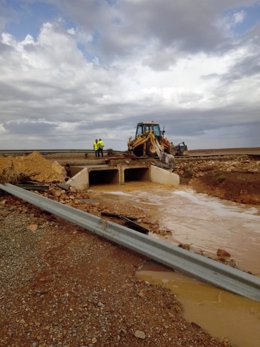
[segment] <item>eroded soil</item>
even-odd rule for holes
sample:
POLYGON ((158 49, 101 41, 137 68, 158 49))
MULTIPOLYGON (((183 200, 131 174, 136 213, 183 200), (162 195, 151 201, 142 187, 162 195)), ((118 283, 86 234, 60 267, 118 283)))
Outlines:
POLYGON ((177 160, 176 171, 181 177, 182 182, 189 183, 196 191, 209 194, 220 198, 236 202, 250 204, 260 204, 260 161, 249 156, 244 157, 235 157, 227 159, 217 159, 213 160, 203 159, 185 159, 177 160))

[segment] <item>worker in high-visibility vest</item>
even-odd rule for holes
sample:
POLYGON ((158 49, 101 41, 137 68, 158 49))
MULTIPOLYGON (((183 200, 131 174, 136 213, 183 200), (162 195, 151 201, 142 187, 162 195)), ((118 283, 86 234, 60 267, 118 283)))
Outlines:
POLYGON ((95 152, 95 157, 99 157, 99 150, 98 139, 96 139, 93 143, 93 148, 95 152))
POLYGON ((98 156, 100 156, 100 154, 103 158, 103 153, 104 143, 101 138, 98 140, 98 156))

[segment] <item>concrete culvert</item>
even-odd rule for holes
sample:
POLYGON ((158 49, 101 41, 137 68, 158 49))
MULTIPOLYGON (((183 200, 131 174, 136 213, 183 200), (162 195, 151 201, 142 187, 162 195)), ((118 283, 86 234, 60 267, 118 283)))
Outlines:
POLYGON ((119 171, 117 170, 98 170, 94 171, 94 170, 89 172, 89 185, 109 184, 119 184, 119 171))
POLYGON ((125 178, 125 182, 134 181, 149 181, 149 168, 132 168, 128 169, 125 169, 124 172, 125 178))

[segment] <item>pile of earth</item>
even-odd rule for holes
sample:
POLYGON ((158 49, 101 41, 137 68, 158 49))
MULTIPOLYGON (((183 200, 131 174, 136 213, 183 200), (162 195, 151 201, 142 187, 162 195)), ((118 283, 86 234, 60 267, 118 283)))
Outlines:
POLYGON ((176 171, 181 177, 183 183, 187 183, 193 187, 196 191, 219 197, 225 199, 241 203, 256 204, 260 204, 260 161, 258 160, 250 159, 250 157, 236 157, 228 159, 221 159, 207 160, 203 159, 193 160, 182 160, 177 163, 176 171))
POLYGON ((22 182, 26 180, 30 180, 40 182, 64 182, 66 177, 66 172, 64 168, 56 161, 51 161, 44 158, 41 154, 37 152, 33 152, 32 154, 25 156, 20 156, 14 157, 10 156, 6 157, 0 157, 0 183, 18 183, 22 182))

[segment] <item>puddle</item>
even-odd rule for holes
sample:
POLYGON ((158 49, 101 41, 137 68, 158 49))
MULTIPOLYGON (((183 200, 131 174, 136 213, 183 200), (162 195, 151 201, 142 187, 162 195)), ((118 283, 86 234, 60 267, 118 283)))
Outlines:
POLYGON ((258 347, 260 344, 260 303, 244 298, 214 287, 210 285, 176 272, 168 271, 164 268, 159 271, 150 271, 154 266, 149 265, 137 273, 137 277, 151 283, 158 284, 171 290, 182 304, 184 309, 184 316, 188 321, 193 322, 199 325, 213 336, 217 337, 222 340, 227 338, 234 347, 258 347))
MULTIPOLYGON (((133 182, 120 186, 101 186, 93 189, 97 192, 102 192, 102 199, 111 198, 110 203, 116 202, 125 207, 126 211, 129 206, 135 206, 142 210, 148 216, 159 221, 160 227, 172 230, 172 236, 165 237, 153 235, 157 238, 162 238, 167 242, 180 243, 189 243, 194 250, 201 250, 216 256, 217 249, 222 248, 229 252, 239 268, 251 272, 260 276, 260 208, 235 203, 223 200, 203 194, 199 194, 190 189, 175 189, 150 183, 140 182, 133 182)), ((238 296, 192 278, 175 272, 169 271, 163 267, 159 272, 150 267, 138 272, 137 276, 152 283, 157 283, 172 290, 183 305, 185 318, 198 324, 212 335, 221 339, 228 338, 234 347, 258 347, 260 343, 260 303, 238 296)))

